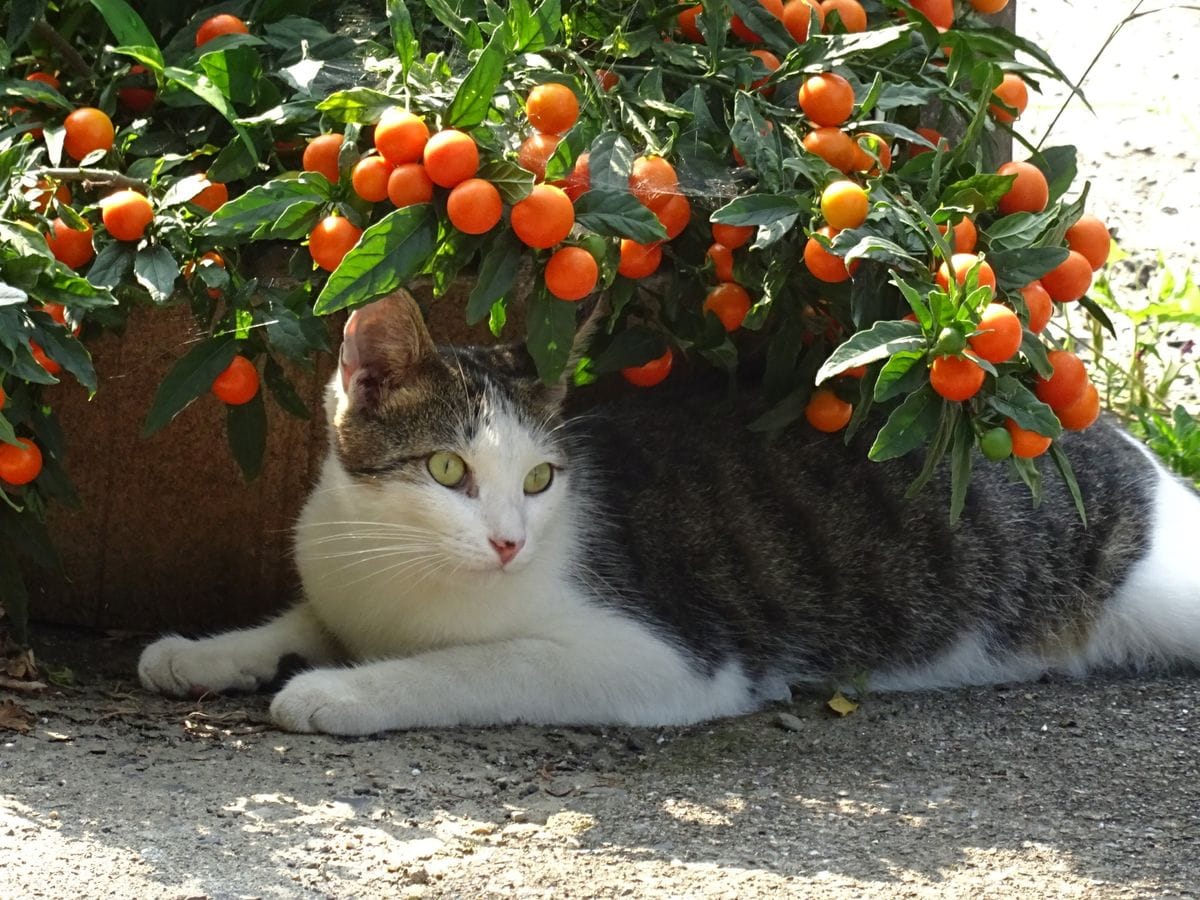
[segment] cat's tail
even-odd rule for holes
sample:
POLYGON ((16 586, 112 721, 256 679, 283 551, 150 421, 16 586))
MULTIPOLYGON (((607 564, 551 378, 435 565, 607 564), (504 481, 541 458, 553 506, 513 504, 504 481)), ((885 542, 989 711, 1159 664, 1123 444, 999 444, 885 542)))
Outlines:
POLYGON ((1158 472, 1147 554, 1134 565, 1099 620, 1085 649, 1085 661, 1089 668, 1116 666, 1142 668, 1188 664, 1200 667, 1200 494, 1153 461, 1158 472))

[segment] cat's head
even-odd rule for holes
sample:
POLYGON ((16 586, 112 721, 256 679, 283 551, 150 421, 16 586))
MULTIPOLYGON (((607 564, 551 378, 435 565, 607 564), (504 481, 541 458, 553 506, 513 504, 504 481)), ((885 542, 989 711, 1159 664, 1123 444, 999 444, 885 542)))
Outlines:
POLYGON ((347 489, 365 520, 385 522, 428 559, 428 569, 449 573, 510 573, 523 569, 561 533, 570 481, 570 460, 560 420, 561 389, 542 384, 524 347, 435 347, 415 301, 403 291, 356 310, 346 323, 339 367, 330 394, 332 453, 348 477, 347 489))

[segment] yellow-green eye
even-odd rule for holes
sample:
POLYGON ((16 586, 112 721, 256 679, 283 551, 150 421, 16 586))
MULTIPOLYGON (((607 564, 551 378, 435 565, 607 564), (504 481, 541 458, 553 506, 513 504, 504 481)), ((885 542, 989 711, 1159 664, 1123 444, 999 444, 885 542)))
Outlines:
POLYGON ((553 479, 553 468, 550 463, 543 462, 531 469, 525 477, 523 486, 525 494, 539 494, 549 487, 553 479))
POLYGON ((441 485, 451 488, 458 486, 466 476, 466 465, 462 458, 456 454, 448 451, 439 451, 430 455, 427 462, 428 469, 433 478, 441 485))

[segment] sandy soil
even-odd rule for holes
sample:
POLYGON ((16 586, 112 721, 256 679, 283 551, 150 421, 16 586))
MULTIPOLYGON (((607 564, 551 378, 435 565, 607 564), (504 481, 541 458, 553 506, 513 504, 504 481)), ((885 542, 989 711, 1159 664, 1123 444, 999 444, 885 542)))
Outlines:
MULTIPOLYGON (((42 632, 41 660, 74 669, 76 684, 16 699, 36 715, 27 734, 0 730, 0 896, 5 897, 822 897, 1104 897, 1200 895, 1200 680, 1196 676, 1121 678, 874 698, 848 719, 836 718, 816 696, 757 715, 704 727, 662 730, 513 728, 419 732, 358 740, 289 735, 269 728, 264 698, 224 698, 191 705, 142 693, 132 676, 139 640, 42 632)), ((1178 270, 1195 265, 1200 221, 1196 106, 1200 77, 1200 14, 1178 9, 1130 25, 1085 85, 1098 113, 1072 106, 1047 143, 1078 143, 1082 172, 1094 181, 1092 209, 1113 225, 1130 257, 1113 275, 1120 290, 1140 291, 1159 252, 1178 270)), ((1081 4, 1021 0, 1020 29, 1078 77, 1128 3, 1081 4)), ((1037 138, 1059 106, 1050 92, 1032 102, 1024 120, 1037 138)))

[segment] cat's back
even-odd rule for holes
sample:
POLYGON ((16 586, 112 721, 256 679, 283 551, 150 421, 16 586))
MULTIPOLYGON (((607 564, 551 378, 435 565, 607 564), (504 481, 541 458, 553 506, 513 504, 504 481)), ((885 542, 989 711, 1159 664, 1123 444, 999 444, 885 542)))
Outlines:
POLYGON ((1083 640, 1133 566, 1149 552, 1161 475, 1140 448, 1108 421, 1062 439, 1089 517, 1085 526, 1051 460, 1040 460, 1044 502, 1034 507, 1027 486, 1011 477, 1008 466, 977 459, 961 522, 951 528, 947 466, 913 499, 904 496, 923 463, 919 453, 879 464, 868 460, 869 441, 880 423, 869 423, 851 444, 798 423, 771 437, 747 428, 767 407, 753 390, 739 390, 735 401, 720 384, 700 390, 686 384, 678 389, 621 396, 575 419, 576 444, 587 454, 588 490, 605 513, 595 561, 605 579, 624 586, 615 599, 671 631, 713 665, 732 652, 751 670, 765 670, 785 659, 794 669, 838 673, 921 664, 969 633, 986 634, 989 643, 1019 651, 1032 647, 1068 652, 1083 640))

